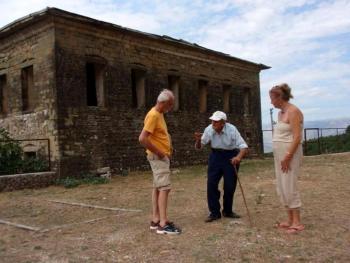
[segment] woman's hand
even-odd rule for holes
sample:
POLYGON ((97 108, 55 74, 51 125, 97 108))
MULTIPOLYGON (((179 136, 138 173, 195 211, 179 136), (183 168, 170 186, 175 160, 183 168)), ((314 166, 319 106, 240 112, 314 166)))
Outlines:
POLYGON ((292 155, 288 152, 285 157, 281 162, 281 168, 282 172, 287 173, 290 169, 291 171, 290 164, 290 163, 292 159, 292 155))

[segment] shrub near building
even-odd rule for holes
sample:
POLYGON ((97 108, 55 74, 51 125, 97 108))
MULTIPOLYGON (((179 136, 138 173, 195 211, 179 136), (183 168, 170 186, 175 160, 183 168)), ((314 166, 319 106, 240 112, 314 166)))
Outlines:
POLYGON ((46 171, 48 168, 47 162, 37 157, 24 158, 23 151, 18 141, 13 140, 9 135, 9 133, 4 129, 0 128, 0 175, 4 175, 20 173, 35 172, 46 171))

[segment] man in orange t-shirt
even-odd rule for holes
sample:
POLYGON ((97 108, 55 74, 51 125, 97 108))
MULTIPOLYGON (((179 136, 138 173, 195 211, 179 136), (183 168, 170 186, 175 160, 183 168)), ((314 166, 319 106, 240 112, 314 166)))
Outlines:
POLYGON ((169 193, 171 188, 170 175, 170 158, 172 150, 170 135, 168 134, 167 127, 163 114, 171 110, 174 104, 174 94, 169 90, 165 89, 158 96, 156 105, 147 113, 144 122, 144 126, 139 138, 139 142, 146 148, 147 158, 150 164, 153 174, 152 207, 152 219, 150 229, 154 229, 159 234, 178 234, 182 231, 167 219, 167 202, 169 193))

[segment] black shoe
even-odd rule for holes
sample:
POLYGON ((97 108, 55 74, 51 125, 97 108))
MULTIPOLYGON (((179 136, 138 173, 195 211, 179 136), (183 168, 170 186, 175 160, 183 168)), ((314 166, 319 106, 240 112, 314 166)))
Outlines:
POLYGON ((232 212, 231 213, 227 213, 223 211, 222 213, 223 217, 232 218, 237 219, 242 217, 236 213, 232 212))
POLYGON ((176 225, 172 222, 169 222, 169 220, 163 228, 162 226, 161 228, 160 223, 156 232, 157 234, 161 234, 176 235, 181 233, 182 231, 179 227, 175 226, 176 225))
POLYGON ((207 223, 212 222, 221 218, 221 216, 214 216, 210 215, 206 218, 205 222, 207 223))

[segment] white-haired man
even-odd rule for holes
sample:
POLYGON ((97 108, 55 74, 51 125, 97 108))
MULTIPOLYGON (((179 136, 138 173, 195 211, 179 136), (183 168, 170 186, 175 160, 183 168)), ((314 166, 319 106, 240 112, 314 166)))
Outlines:
POLYGON ((218 188, 219 183, 222 176, 224 177, 224 189, 222 214, 224 217, 235 218, 241 217, 232 210, 234 193, 236 188, 237 178, 236 171, 233 166, 236 166, 237 170, 241 160, 246 154, 248 150, 248 147, 246 143, 235 126, 226 122, 227 118, 226 113, 217 110, 209 119, 211 120, 211 124, 205 129, 203 134, 198 132, 195 133, 195 147, 199 150, 202 146, 210 143, 211 147, 211 152, 208 163, 207 194, 208 206, 210 213, 205 222, 211 222, 221 218, 220 203, 220 192, 218 188))
POLYGON ((178 234, 182 231, 167 219, 167 202, 169 193, 171 188, 170 175, 170 158, 172 150, 171 140, 167 130, 167 126, 163 114, 166 113, 172 109, 174 104, 174 94, 169 90, 165 89, 158 96, 156 105, 147 113, 144 122, 144 126, 139 138, 139 142, 146 148, 147 158, 150 164, 153 174, 152 207, 152 220, 150 225, 150 229, 154 229, 159 234, 178 234))

